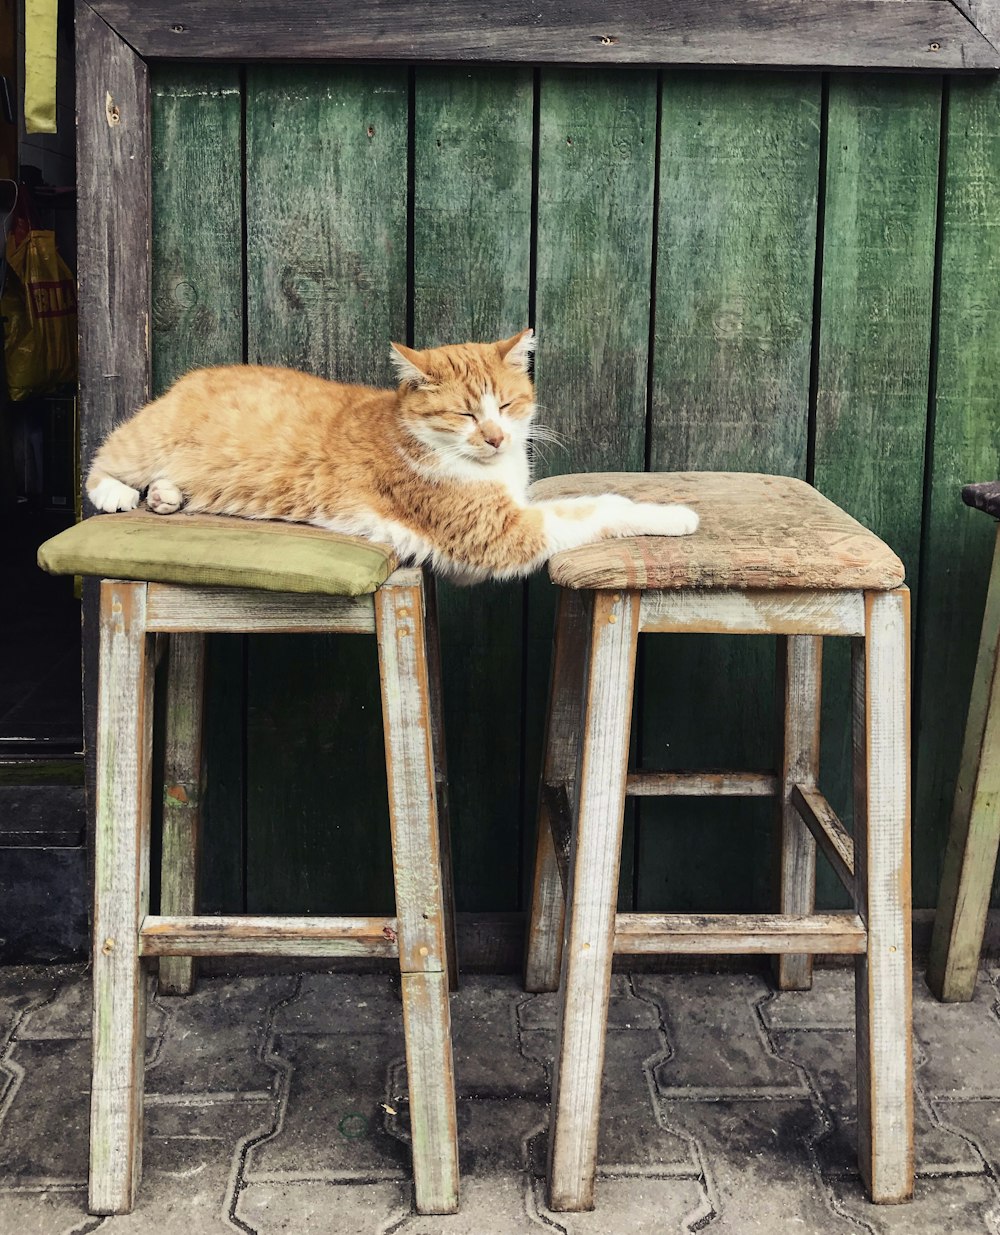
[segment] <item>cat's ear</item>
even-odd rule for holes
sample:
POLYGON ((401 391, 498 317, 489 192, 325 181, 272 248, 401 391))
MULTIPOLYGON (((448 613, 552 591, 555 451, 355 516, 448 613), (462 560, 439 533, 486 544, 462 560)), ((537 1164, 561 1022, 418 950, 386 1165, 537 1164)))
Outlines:
POLYGON ((498 342, 496 346, 502 359, 510 366, 522 372, 528 371, 531 356, 535 350, 536 340, 533 330, 529 328, 522 331, 508 339, 498 342))
POLYGON ((427 385, 430 380, 429 374, 420 366, 424 363, 422 353, 400 344, 390 343, 390 359, 400 383, 406 383, 415 387, 427 385))

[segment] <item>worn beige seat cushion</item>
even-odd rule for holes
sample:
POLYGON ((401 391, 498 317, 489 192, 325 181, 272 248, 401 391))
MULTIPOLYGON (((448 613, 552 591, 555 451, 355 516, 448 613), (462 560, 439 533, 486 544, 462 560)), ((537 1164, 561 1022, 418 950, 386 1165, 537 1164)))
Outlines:
POLYGON ((879 538, 805 482, 794 478, 745 473, 687 472, 679 473, 597 473, 555 477, 536 482, 531 491, 532 500, 615 492, 636 500, 685 503, 697 511, 701 520, 698 532, 687 537, 640 537, 609 540, 554 555, 548 564, 551 580, 563 587, 579 589, 892 589, 904 581, 904 568, 898 557, 879 538))
POLYGON ((300 524, 180 513, 163 517, 141 509, 134 512, 93 516, 44 543, 38 551, 39 566, 51 573, 206 586, 220 586, 288 592, 354 596, 374 592, 396 568, 397 561, 390 547, 300 524))

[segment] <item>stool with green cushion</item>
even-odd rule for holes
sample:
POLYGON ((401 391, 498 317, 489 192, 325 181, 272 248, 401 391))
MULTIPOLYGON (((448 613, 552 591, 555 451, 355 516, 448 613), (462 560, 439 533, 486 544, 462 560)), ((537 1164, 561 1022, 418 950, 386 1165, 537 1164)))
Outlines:
MULTIPOLYGON (((932 991, 943 1001, 969 1001, 974 991, 1000 838, 1000 523, 996 541, 945 857, 927 976, 932 991)), ((964 486, 961 499, 968 505, 1000 520, 1000 481, 964 486)))
POLYGON ((400 965, 417 1210, 426 1213, 454 1212, 458 1204, 457 1138, 448 992, 456 979, 436 618, 432 581, 418 569, 399 569, 390 548, 300 525, 181 514, 167 517, 137 512, 93 517, 53 538, 39 549, 39 564, 51 573, 97 576, 101 582, 96 801, 94 936, 94 1030, 89 1209, 98 1214, 130 1211, 141 1172, 145 999, 144 960, 158 957, 160 989, 182 994, 192 990, 197 956, 397 956, 400 965), (374 634, 378 644, 396 900, 396 917, 221 917, 196 914, 196 894, 205 634, 215 632, 334 632, 374 634), (159 915, 148 912, 154 665, 164 649, 168 659, 162 889, 159 915))

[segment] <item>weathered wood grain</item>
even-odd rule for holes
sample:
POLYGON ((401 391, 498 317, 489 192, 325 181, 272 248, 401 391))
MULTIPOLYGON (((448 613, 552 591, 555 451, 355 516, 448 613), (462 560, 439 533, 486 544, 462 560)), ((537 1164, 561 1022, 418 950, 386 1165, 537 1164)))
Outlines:
POLYGON ((993 545, 993 529, 988 519, 960 504, 961 485, 1000 475, 1000 437, 997 433, 997 390, 1000 386, 1000 242, 995 205, 1000 195, 1000 81, 978 83, 952 82, 949 91, 941 228, 939 308, 932 436, 918 618, 916 799, 914 825, 915 904, 922 907, 937 903, 940 865, 952 803, 993 545), (956 717, 954 724, 941 724, 941 717, 956 717))
POLYGON ((629 773, 626 784, 627 796, 704 796, 773 797, 778 791, 778 778, 772 774, 763 773, 715 772, 697 772, 665 773, 648 771, 640 773, 629 773))
MULTIPOLYGON (((405 337, 408 84, 406 71, 333 67, 303 69, 252 68, 247 71, 247 236, 249 360, 296 366, 334 379, 391 384, 388 341, 405 337)), ((248 656, 248 907, 255 912, 373 912, 392 908, 392 886, 374 641, 308 636, 287 640, 252 636, 248 656)))
MULTIPOLYGON (((777 640, 777 705, 779 724, 776 736, 780 785, 775 814, 775 854, 777 903, 782 914, 809 915, 815 908, 816 865, 816 842, 792 800, 795 785, 814 786, 819 772, 823 639, 814 635, 798 635, 777 640)), ((775 964, 775 979, 780 990, 808 990, 812 984, 812 956, 804 953, 782 955, 775 964)))
POLYGON ((373 634, 375 627, 372 596, 347 597, 284 593, 249 589, 217 587, 191 587, 168 584, 149 584, 148 617, 149 630, 174 634, 186 632, 247 633, 274 633, 336 631, 346 634, 373 634))
POLYGON ((148 910, 153 682, 152 642, 145 629, 145 584, 103 582, 101 586, 100 664, 94 868, 95 876, 93 931, 93 1045, 90 1129, 89 1211, 98 1215, 130 1212, 142 1170, 143 1080, 145 1045, 146 983, 139 955, 139 927, 148 910))
POLYGON ((794 785, 790 800, 815 839, 849 896, 853 897, 855 872, 853 840, 824 796, 817 790, 806 785, 794 785))
POLYGON ((956 7, 969 18, 976 27, 990 42, 994 48, 1000 48, 1000 4, 995 0, 952 0, 956 7))
POLYGON ((858 592, 767 592, 755 589, 729 592, 696 591, 660 591, 647 593, 642 596, 641 629, 645 632, 671 633, 772 634, 803 636, 816 634, 855 635, 863 631, 863 599, 858 592))
MULTIPOLYGON (((416 346, 505 338, 527 325, 530 275, 532 130, 532 76, 527 70, 439 70, 415 73, 413 124, 413 329, 416 346)), ((519 582, 458 589, 444 580, 439 586, 441 631, 445 647, 444 690, 451 774, 450 785, 457 888, 461 904, 512 907, 518 904, 521 848, 521 671, 523 587, 519 582)))
POLYGON ((824 0, 757 0, 754 4, 734 5, 724 0, 676 0, 672 3, 577 0, 571 5, 544 0, 489 7, 453 0, 448 5, 382 0, 359 7, 344 0, 317 5, 274 4, 273 0, 219 0, 209 7, 192 0, 93 0, 94 7, 144 55, 188 59, 200 56, 249 60, 262 58, 379 60, 605 65, 642 64, 849 68, 871 67, 958 71, 997 67, 1000 60, 993 48, 952 6, 932 0, 910 0, 904 5, 868 0, 841 0, 833 7, 824 0))
POLYGON ((177 960, 200 956, 260 957, 265 956, 296 957, 335 957, 342 956, 390 958, 398 956, 397 921, 394 917, 329 917, 197 916, 189 915, 148 915, 142 923, 140 935, 140 955, 161 957, 159 967, 161 985, 164 966, 177 960))
POLYGON ((855 902, 868 931, 867 953, 856 960, 856 1013, 859 1170, 874 1203, 902 1202, 912 1196, 914 1173, 910 847, 910 715, 909 594, 905 588, 894 592, 866 595, 866 637, 853 644, 855 902))
POLYGON ((575 1211, 592 1208, 608 1002, 615 937, 615 905, 618 882, 638 631, 639 599, 637 593, 600 593, 594 597, 583 715, 577 815, 570 862, 560 988, 559 1028, 552 1084, 548 1182, 550 1209, 575 1211))
POLYGON ((974 993, 1000 838, 1000 535, 998 531, 962 750, 927 973, 927 982, 939 999, 949 1002, 970 1000, 974 993))
POLYGON ((616 955, 673 954, 705 955, 786 954, 793 960, 801 954, 860 954, 865 951, 867 935, 863 922, 857 915, 842 913, 802 915, 790 914, 695 914, 618 914, 616 919, 614 949, 616 955))
MULTIPOLYGON (((203 787, 202 773, 205 679, 205 637, 200 635, 172 635, 167 670, 160 891, 160 914, 171 916, 195 914, 198 905, 203 787)), ((165 959, 158 969, 158 992, 180 996, 194 991, 195 965, 187 956, 165 959)))
MULTIPOLYGON (((912 587, 919 573, 938 185, 941 85, 938 79, 873 75, 836 77, 830 79, 819 317, 817 334, 814 481, 821 491, 883 538, 903 560, 912 587)), ((849 649, 839 641, 828 644, 824 707, 822 784, 834 807, 849 826, 851 817, 849 649)), ((819 904, 849 904, 831 872, 819 867, 819 904)))

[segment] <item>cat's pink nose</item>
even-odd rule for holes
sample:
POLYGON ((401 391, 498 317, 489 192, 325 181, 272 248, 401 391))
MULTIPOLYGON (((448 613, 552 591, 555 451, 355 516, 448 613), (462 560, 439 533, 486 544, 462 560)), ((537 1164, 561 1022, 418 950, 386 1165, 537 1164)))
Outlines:
POLYGON ((482 430, 482 436, 487 444, 497 449, 502 445, 505 439, 505 435, 501 429, 490 426, 484 426, 482 430))

